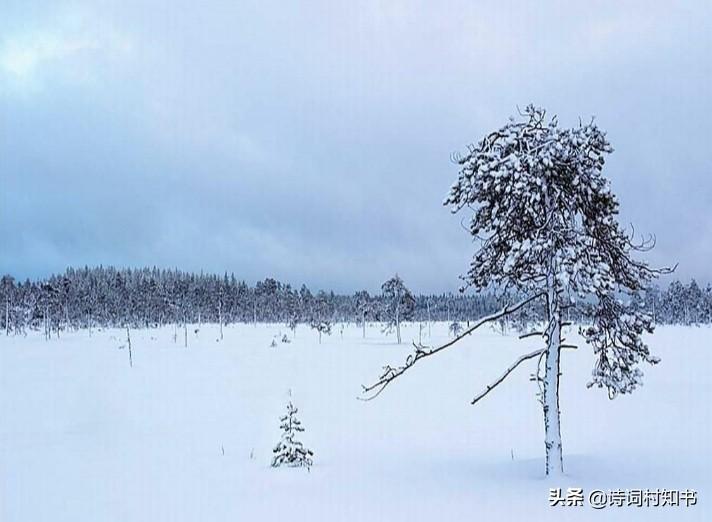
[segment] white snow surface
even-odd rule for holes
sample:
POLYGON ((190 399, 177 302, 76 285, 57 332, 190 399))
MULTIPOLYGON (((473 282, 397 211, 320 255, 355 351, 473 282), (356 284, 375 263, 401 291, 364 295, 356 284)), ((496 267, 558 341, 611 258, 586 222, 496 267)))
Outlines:
MULTIPOLYGON (((217 325, 202 325, 197 335, 190 329, 188 348, 173 342, 173 327, 131 331, 134 367, 130 369, 123 330, 69 332, 47 342, 39 335, 0 337, 0 522, 214 521, 271 520, 309 521, 564 520, 712 520, 710 378, 712 359, 710 328, 660 327, 647 341, 663 362, 654 367, 645 367, 645 385, 631 395, 609 400, 604 390, 585 389, 595 360, 589 346, 563 352, 561 402, 565 476, 554 482, 544 476, 543 418, 534 383, 529 381, 534 361, 523 365, 475 407, 468 402, 522 353, 537 348, 537 339, 520 340, 485 329, 445 351, 420 362, 371 402, 358 401, 362 384, 374 383, 385 363, 400 364, 410 350, 408 343, 419 336, 417 324, 405 325, 401 347, 372 324, 362 340, 360 326, 347 326, 341 338, 339 325, 319 345, 317 333, 300 325, 295 334, 282 325, 235 325, 226 327, 220 342, 217 325), (550 487, 594 489, 697 489, 699 503, 691 507, 549 507, 550 487), (290 392, 306 431, 299 437, 315 454, 312 470, 269 467, 272 451, 280 436, 279 422, 290 392), (286 332, 292 344, 278 342, 286 332)), ((433 324, 433 344, 448 340, 446 323, 433 324)))

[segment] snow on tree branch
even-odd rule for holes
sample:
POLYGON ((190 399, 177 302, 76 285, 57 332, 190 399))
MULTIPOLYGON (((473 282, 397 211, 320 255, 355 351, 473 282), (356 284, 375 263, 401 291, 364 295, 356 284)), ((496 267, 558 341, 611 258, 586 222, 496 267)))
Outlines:
POLYGON ((481 248, 475 253, 465 278, 466 285, 481 289, 494 285, 503 284, 527 290, 532 286, 538 287, 544 280, 554 251, 559 286, 568 288, 576 295, 613 291, 618 286, 637 290, 659 274, 668 273, 671 269, 653 269, 644 263, 631 259, 628 253, 651 248, 652 239, 634 245, 631 237, 622 230, 616 219, 619 204, 602 172, 605 159, 613 150, 604 133, 593 122, 570 129, 559 128, 555 117, 547 121, 545 110, 530 105, 523 113, 523 120, 510 122, 469 148, 467 154, 456 159, 461 167, 458 178, 444 202, 455 213, 467 206, 473 210, 469 226, 470 235, 480 239, 481 248))
POLYGON ((278 444, 273 449, 274 456, 271 465, 273 467, 287 466, 292 467, 306 467, 309 469, 313 464, 313 451, 304 447, 302 442, 298 441, 295 436, 304 431, 301 421, 297 418, 298 409, 290 401, 287 405, 287 413, 280 418, 280 428, 282 432, 281 438, 278 444))
POLYGON ((593 325, 580 328, 580 333, 593 348, 598 361, 592 373, 593 377, 586 387, 607 388, 611 400, 619 394, 629 393, 642 384, 643 372, 635 366, 642 361, 657 365, 660 359, 650 354, 648 347, 641 339, 642 333, 652 333, 654 329, 651 316, 638 310, 627 311, 620 301, 609 295, 601 298, 594 317, 593 325))

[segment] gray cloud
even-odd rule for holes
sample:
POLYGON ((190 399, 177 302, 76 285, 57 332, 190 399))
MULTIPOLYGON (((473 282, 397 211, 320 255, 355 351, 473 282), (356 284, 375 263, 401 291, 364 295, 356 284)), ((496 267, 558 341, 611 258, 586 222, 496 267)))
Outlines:
POLYGON ((152 265, 234 272, 250 282, 267 276, 341 290, 372 289, 396 270, 418 291, 454 290, 473 248, 457 217, 439 205, 457 171, 448 157, 531 101, 546 106, 566 125, 595 114, 616 148, 607 169, 622 203, 622 219, 658 236, 658 248, 649 257, 655 263, 680 261, 680 276, 711 280, 712 232, 708 116, 712 108, 708 90, 712 74, 712 8, 708 2, 644 2, 546 3, 455 2, 447 4, 392 2, 316 2, 164 2, 8 3, 0 17, 0 202, 0 272, 33 277, 83 264, 152 265))

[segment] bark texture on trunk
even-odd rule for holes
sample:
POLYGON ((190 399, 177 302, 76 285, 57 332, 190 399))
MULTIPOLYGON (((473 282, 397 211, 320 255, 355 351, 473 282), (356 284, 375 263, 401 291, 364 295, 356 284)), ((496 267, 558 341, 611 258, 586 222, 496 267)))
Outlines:
POLYGON ((561 475, 563 471, 563 460, 560 421, 559 391, 561 330, 561 312, 558 293, 552 278, 549 283, 549 288, 547 299, 548 317, 549 321, 546 333, 545 371, 543 387, 543 407, 545 428, 546 470, 547 475, 561 475))

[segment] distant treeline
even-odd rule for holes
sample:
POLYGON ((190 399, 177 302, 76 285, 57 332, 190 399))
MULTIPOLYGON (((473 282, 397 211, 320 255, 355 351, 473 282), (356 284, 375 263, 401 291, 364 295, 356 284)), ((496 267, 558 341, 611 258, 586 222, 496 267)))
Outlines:
MULTIPOLYGON (((365 291, 345 295, 322 291, 313 292, 304 285, 298 289, 270 278, 251 286, 231 275, 200 274, 155 268, 117 269, 110 267, 69 269, 63 274, 40 280, 19 282, 7 274, 0 279, 0 325, 6 333, 23 333, 30 329, 58 332, 69 328, 116 327, 154 327, 166 324, 262 322, 290 324, 328 322, 388 321, 388 303, 383 295, 370 295, 365 291)), ((674 280, 665 291, 654 287, 633 299, 628 305, 645 307, 658 324, 696 324, 712 322, 712 287, 700 288, 694 280, 687 285, 674 280)), ((510 296, 489 293, 471 294, 414 295, 414 305, 404 321, 472 321, 500 309, 510 296)), ((544 312, 534 305, 517 313, 513 321, 524 323, 536 321, 544 312)), ((589 311, 585 302, 568 311, 570 320, 585 321, 589 311)))

